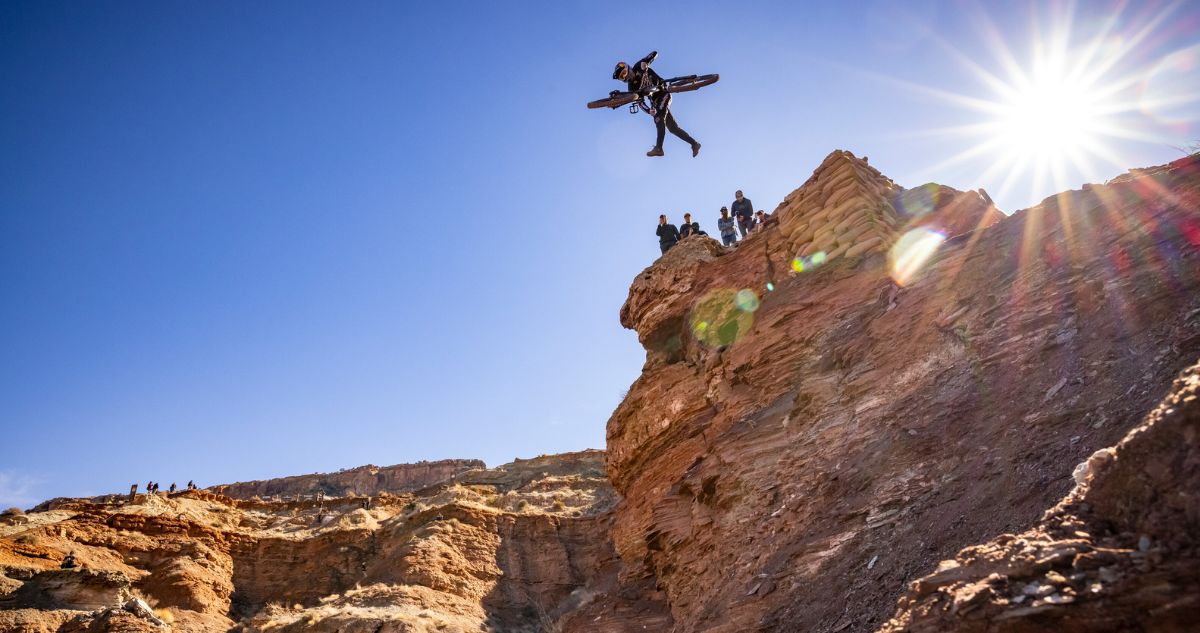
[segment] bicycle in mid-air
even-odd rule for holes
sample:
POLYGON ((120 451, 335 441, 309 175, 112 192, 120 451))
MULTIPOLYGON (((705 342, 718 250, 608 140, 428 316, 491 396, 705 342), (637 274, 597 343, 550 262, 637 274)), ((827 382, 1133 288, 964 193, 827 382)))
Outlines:
MULTIPOLYGON (((590 109, 595 109, 607 107, 613 109, 629 104, 629 111, 636 114, 639 110, 653 115, 650 107, 646 102, 646 98, 650 97, 655 91, 645 95, 640 95, 635 92, 614 91, 609 97, 589 102, 586 106, 590 109)), ((719 74, 708 74, 704 75, 688 75, 665 80, 663 90, 669 93, 678 93, 692 91, 716 83, 719 79, 719 74)))

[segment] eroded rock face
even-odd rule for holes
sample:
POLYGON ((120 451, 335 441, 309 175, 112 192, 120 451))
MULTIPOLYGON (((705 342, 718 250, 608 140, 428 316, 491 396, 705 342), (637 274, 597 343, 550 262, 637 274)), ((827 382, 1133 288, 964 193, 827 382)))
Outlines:
POLYGON ((892 229, 876 254, 832 257, 820 266, 788 266, 805 248, 797 221, 823 212, 804 201, 832 202, 839 184, 821 174, 838 162, 872 206, 903 198, 904 191, 838 152, 776 214, 794 213, 730 249, 689 237, 636 278, 620 316, 647 347, 646 367, 608 423, 608 470, 624 500, 613 533, 628 578, 648 577, 666 593, 678 631, 870 631, 886 621, 907 582, 981 536, 1026 529, 1070 489, 1072 468, 1096 450, 1115 444, 1165 393, 1173 375, 1200 356, 1200 226, 1197 161, 1188 160, 1056 197, 995 223, 987 199, 975 192, 940 192, 927 215, 885 217, 892 229), (950 238, 899 284, 886 255, 909 229, 933 222, 950 238), (952 237, 955 231, 972 224, 985 227, 952 237))
POLYGON ((16 609, 27 608, 42 609, 93 610, 124 603, 131 597, 132 584, 124 574, 118 571, 52 569, 36 573, 18 589, 0 600, 0 607, 16 609))

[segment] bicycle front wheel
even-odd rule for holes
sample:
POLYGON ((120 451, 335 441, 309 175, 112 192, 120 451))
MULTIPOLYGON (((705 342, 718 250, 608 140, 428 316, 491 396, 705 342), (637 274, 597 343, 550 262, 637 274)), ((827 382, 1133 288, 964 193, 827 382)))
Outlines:
POLYGON ((719 74, 710 74, 706 75, 695 75, 684 77, 675 78, 667 81, 667 92, 671 93, 675 93, 691 91, 716 83, 719 79, 719 74))

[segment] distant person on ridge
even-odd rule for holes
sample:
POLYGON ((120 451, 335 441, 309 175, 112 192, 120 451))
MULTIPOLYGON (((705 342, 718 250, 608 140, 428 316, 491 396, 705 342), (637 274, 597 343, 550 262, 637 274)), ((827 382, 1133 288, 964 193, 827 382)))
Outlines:
POLYGON ((78 567, 77 561, 73 551, 72 551, 64 558, 60 566, 61 569, 72 569, 78 567))
POLYGON ((749 198, 745 198, 742 191, 739 190, 735 192, 735 200, 731 206, 732 213, 737 218, 738 226, 741 236, 744 239, 749 231, 754 228, 754 213, 753 206, 749 198))
POLYGON ((722 237, 722 241, 725 246, 732 246, 736 244, 737 240, 737 233, 735 220, 729 215, 729 211, 727 207, 722 207, 720 211, 720 217, 717 222, 718 228, 722 237))
POLYGON ((679 239, 679 230, 673 225, 668 223, 666 214, 662 214, 659 218, 659 225, 656 230, 656 234, 659 238, 661 252, 664 254, 672 247, 676 244, 679 239))
POLYGON ((643 97, 650 96, 651 111, 656 127, 656 144, 646 155, 651 157, 664 156, 663 145, 666 129, 691 146, 693 157, 697 156, 701 145, 683 130, 678 125, 669 109, 672 95, 665 90, 666 81, 649 67, 657 55, 657 51, 652 52, 631 66, 623 61, 616 64, 613 75, 614 79, 626 82, 629 92, 633 92, 643 97))

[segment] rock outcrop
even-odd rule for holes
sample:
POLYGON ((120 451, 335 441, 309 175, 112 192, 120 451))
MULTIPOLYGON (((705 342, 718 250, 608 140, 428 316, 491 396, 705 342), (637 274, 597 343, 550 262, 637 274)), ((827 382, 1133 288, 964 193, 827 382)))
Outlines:
POLYGON ((1029 528, 1071 488, 1073 467, 1095 451, 1115 444, 1164 395, 1173 375, 1200 356, 1200 164, 1194 159, 1061 195, 996 222, 982 193, 951 194, 948 205, 928 205, 943 234, 922 233, 930 219, 889 211, 883 203, 912 197, 852 157, 836 151, 780 209, 778 222, 729 250, 701 237, 685 239, 636 278, 620 317, 647 348, 646 367, 608 423, 608 471, 622 497, 613 535, 628 578, 651 578, 665 593, 679 631, 870 631, 887 621, 907 583, 963 547, 990 536, 1029 528), (829 218, 842 195, 877 212, 880 242, 852 258, 831 218, 808 242, 812 218, 829 218), (912 253, 898 252, 912 230, 921 237, 912 253), (811 247, 833 249, 822 262, 812 258, 811 247), (984 227, 954 237, 955 229, 973 225, 984 227), (852 193, 838 193, 842 181, 851 183, 852 193))
POLYGON ((463 472, 475 469, 485 469, 486 465, 480 460, 451 459, 380 467, 368 465, 332 473, 318 473, 264 480, 219 485, 209 488, 212 492, 237 499, 265 498, 271 496, 294 497, 298 495, 311 495, 319 492, 331 496, 359 495, 372 496, 383 492, 392 493, 410 492, 452 479, 463 472))

